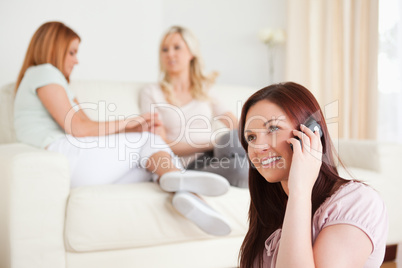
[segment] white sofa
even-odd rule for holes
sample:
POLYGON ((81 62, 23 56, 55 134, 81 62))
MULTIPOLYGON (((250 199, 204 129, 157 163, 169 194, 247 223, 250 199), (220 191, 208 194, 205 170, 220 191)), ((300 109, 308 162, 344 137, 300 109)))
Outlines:
MULTIPOLYGON (((248 190, 232 187, 226 195, 219 197, 205 197, 208 203, 228 218, 233 232, 227 237, 213 237, 205 234, 175 211, 171 204, 171 195, 162 191, 153 183, 141 183, 129 185, 109 185, 85 187, 70 189, 68 162, 63 156, 16 142, 12 124, 13 84, 0 88, 0 268, 26 268, 50 268, 155 267, 235 267, 240 246, 247 228, 247 214, 249 203, 248 190)), ((390 212, 390 228, 389 243, 400 243, 402 239, 402 194, 402 183, 397 166, 402 163, 401 146, 382 144, 371 141, 340 141, 336 144, 345 163, 351 167, 351 172, 358 178, 366 180, 382 194, 390 212)), ((115 119, 119 116, 127 116, 138 114, 138 91, 145 83, 89 81, 78 81, 71 84, 80 101, 86 103, 87 112, 91 118, 99 120, 115 119)), ((255 89, 232 86, 215 86, 216 93, 232 110, 236 115, 240 114, 241 105, 255 89)))
MULTIPOLYGON (((205 197, 206 201, 215 209, 227 218, 232 228, 231 234, 224 237, 216 237, 205 234, 192 223, 176 212, 171 204, 172 195, 161 190, 158 186, 151 182, 126 185, 105 185, 70 189, 69 166, 64 156, 36 148, 16 142, 12 119, 13 109, 13 84, 3 86, 0 92, 0 218, 0 267, 25 268, 53 268, 152 267, 233 267, 237 265, 238 252, 247 228, 247 217, 249 202, 249 190, 232 187, 227 194, 219 197, 205 197)), ((129 116, 138 114, 138 93, 145 83, 81 81, 70 84, 90 118, 98 120, 116 119, 120 116, 129 116)), ((217 86, 215 90, 236 114, 237 107, 255 90, 241 87, 217 86)))

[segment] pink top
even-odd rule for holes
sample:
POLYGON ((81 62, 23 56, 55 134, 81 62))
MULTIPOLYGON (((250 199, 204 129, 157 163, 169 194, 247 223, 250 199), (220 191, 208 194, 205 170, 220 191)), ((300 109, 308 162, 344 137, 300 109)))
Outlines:
MULTIPOLYGON (((347 224, 355 226, 365 232, 373 244, 373 250, 363 268, 378 268, 382 264, 385 252, 386 242, 388 231, 388 218, 385 205, 377 192, 370 187, 361 183, 352 181, 344 185, 321 205, 315 213, 313 218, 312 235, 313 245, 321 230, 326 227, 337 224, 347 224)), ((278 252, 281 235, 281 229, 278 229, 266 240, 264 254, 264 267, 274 268, 276 265, 276 260, 278 252)))

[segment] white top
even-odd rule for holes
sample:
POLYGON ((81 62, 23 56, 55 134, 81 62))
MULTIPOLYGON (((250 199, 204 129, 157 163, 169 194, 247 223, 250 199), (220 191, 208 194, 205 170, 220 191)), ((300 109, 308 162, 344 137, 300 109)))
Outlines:
POLYGON ((218 117, 230 111, 220 101, 211 94, 209 94, 211 100, 198 100, 194 99, 190 102, 180 107, 168 103, 158 83, 147 86, 141 90, 139 100, 141 113, 157 112, 166 129, 166 134, 168 139, 175 142, 185 142, 197 146, 201 146, 214 139, 212 123, 216 120, 221 119, 218 117))
POLYGON ((68 83, 65 77, 57 68, 50 64, 40 64, 42 65, 32 66, 27 69, 17 91, 14 107, 14 122, 17 138, 20 141, 40 148, 44 148, 54 141, 64 136, 64 131, 53 119, 40 100, 37 95, 37 89, 50 84, 58 84, 64 88, 72 106, 78 108, 74 102, 75 97, 68 87, 68 83))

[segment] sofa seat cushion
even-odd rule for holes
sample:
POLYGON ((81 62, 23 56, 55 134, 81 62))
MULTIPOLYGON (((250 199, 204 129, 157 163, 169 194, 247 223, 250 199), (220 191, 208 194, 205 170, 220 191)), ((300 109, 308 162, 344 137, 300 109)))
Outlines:
MULTIPOLYGON (((155 183, 147 182, 127 185, 102 185, 72 189, 67 206, 65 233, 65 241, 67 250, 71 252, 84 252, 153 246, 193 240, 217 239, 201 231, 198 227, 175 211, 171 204, 172 194, 164 192, 155 183)), ((249 205, 249 190, 231 187, 228 193, 219 197, 203 197, 209 205, 226 217, 232 228, 231 237, 241 237, 245 235, 247 228, 247 217, 249 205)))

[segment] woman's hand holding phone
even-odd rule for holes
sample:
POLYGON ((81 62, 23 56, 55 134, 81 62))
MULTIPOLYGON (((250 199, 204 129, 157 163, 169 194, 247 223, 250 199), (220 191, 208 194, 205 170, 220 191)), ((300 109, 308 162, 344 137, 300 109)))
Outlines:
POLYGON ((316 125, 314 132, 306 126, 302 125, 300 127, 301 131, 293 130, 293 135, 301 140, 300 141, 295 138, 291 138, 287 141, 293 145, 293 154, 290 171, 289 172, 288 182, 289 194, 293 193, 296 194, 308 194, 311 198, 311 191, 318 176, 322 161, 322 154, 321 131, 316 125))

